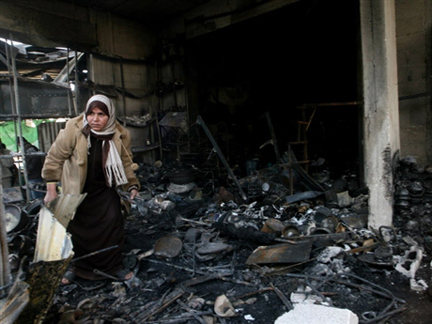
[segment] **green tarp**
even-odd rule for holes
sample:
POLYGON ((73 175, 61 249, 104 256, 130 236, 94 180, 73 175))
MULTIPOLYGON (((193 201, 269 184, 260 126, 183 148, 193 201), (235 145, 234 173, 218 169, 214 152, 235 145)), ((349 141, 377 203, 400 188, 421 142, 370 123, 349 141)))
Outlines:
MULTIPOLYGON (((9 150, 16 152, 20 150, 16 147, 16 138, 19 134, 19 126, 18 122, 10 121, 0 122, 0 136, 1 142, 3 142, 9 150)), ((28 142, 29 142, 39 148, 38 138, 37 125, 38 125, 44 122, 44 120, 21 120, 22 128, 22 136, 26 138, 28 142)))

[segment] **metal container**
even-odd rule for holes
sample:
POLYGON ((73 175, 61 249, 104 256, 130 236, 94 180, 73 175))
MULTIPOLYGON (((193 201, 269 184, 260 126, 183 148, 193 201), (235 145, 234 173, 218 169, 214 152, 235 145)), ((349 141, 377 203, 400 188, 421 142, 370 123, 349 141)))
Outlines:
POLYGON ((292 225, 287 225, 289 226, 285 226, 282 231, 282 237, 284 238, 288 238, 301 235, 299 230, 296 226, 292 225))
POLYGON ((327 217, 321 221, 321 226, 319 227, 327 229, 331 232, 334 233, 336 230, 337 226, 339 222, 337 218, 336 217, 332 215, 332 216, 327 217))
POLYGON ((262 228, 261 231, 267 233, 276 233, 277 235, 281 235, 284 225, 281 221, 278 220, 273 218, 268 218, 270 219, 267 219, 262 228))
POLYGON ((28 218, 26 214, 21 209, 21 208, 16 205, 12 204, 6 204, 4 207, 5 214, 6 232, 9 233, 14 231, 18 231, 24 228, 28 223, 28 218))

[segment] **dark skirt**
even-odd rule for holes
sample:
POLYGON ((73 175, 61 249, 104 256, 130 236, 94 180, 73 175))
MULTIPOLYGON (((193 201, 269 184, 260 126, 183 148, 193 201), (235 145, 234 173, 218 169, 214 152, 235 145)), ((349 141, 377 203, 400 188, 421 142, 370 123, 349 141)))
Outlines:
POLYGON ((94 269, 100 270, 109 274, 114 275, 123 268, 124 224, 121 209, 120 199, 114 188, 105 187, 96 192, 89 193, 79 207, 74 218, 69 224, 68 229, 72 236, 74 254, 74 258, 84 256, 96 251, 118 245, 118 248, 97 254, 73 263, 73 272, 80 277, 93 280, 104 278, 94 274, 94 269))

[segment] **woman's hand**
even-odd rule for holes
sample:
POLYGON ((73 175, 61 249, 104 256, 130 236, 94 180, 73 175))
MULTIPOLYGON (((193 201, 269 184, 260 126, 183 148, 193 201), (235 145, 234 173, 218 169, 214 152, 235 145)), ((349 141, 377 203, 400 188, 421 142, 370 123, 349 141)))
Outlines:
POLYGON ((56 185, 55 183, 49 183, 45 186, 47 186, 47 192, 44 198, 44 203, 47 204, 56 198, 58 197, 56 185))
POLYGON ((132 189, 130 192, 130 198, 132 201, 135 197, 139 197, 139 193, 137 189, 132 189))

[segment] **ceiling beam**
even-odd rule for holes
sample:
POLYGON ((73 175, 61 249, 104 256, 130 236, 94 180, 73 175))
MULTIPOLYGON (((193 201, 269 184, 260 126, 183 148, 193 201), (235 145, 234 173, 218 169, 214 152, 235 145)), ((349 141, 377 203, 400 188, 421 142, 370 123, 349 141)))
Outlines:
POLYGON ((84 49, 94 47, 98 44, 95 24, 83 20, 79 20, 50 13, 31 8, 18 5, 8 2, 0 2, 0 36, 9 39, 12 34, 13 40, 29 44, 35 44, 46 47, 65 46, 72 48, 84 49))
POLYGON ((183 33, 187 39, 203 35, 261 15, 284 7, 297 2, 300 0, 273 0, 247 3, 247 1, 237 0, 215 0, 199 6, 178 18, 173 21, 170 26, 161 32, 161 36, 171 38, 183 33))

